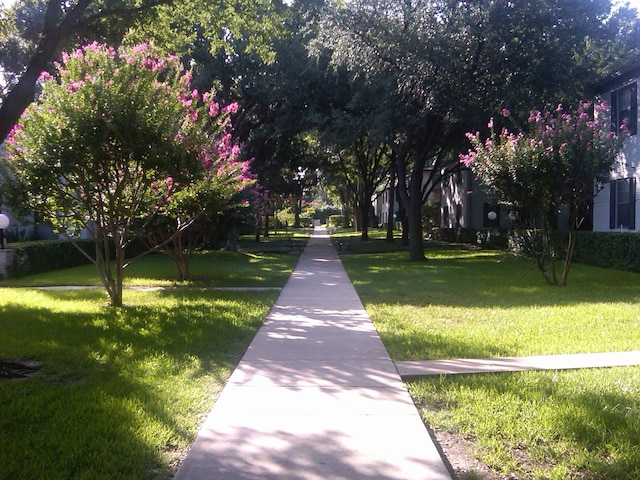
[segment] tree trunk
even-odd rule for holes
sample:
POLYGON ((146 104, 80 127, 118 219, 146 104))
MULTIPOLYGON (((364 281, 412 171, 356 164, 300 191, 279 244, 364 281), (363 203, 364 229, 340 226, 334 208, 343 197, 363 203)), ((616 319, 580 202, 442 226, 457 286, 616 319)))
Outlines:
POLYGON ((407 213, 407 218, 409 230, 409 261, 421 261, 425 260, 423 241, 421 206, 422 208, 421 190, 419 187, 417 193, 412 183, 412 192, 410 202, 410 207, 407 213))
POLYGON ((57 20, 62 11, 62 1, 49 0, 47 8, 42 36, 35 53, 31 58, 25 71, 16 85, 3 99, 0 109, 0 144, 4 142, 24 111, 35 99, 35 86, 40 75, 54 58, 61 42, 71 35, 74 25, 80 18, 92 0, 81 0, 72 8, 68 12, 60 24, 56 25, 57 20))
POLYGON ((263 236, 266 238, 270 237, 269 236, 270 218, 268 214, 265 214, 264 217, 264 225, 263 236))
POLYGON ((370 201, 367 200, 366 195, 366 191, 361 196, 359 203, 360 218, 361 224, 361 241, 368 241, 369 239, 368 231, 369 223, 369 213, 371 206, 370 201))
POLYGON ((422 235, 422 178, 426 160, 423 156, 415 158, 408 187, 407 185, 407 158, 398 156, 397 165, 398 181, 398 193, 400 201, 406 213, 409 238, 409 261, 421 261, 425 259, 422 235))
POLYGON ((300 199, 296 199, 296 203, 294 211, 294 223, 293 228, 301 228, 301 221, 300 217, 302 206, 302 197, 298 198, 300 199))
POLYGON ((396 177, 396 170, 395 157, 392 155, 390 170, 389 193, 389 199, 388 216, 386 238, 386 242, 394 242, 394 226, 395 221, 394 214, 395 203, 396 177))

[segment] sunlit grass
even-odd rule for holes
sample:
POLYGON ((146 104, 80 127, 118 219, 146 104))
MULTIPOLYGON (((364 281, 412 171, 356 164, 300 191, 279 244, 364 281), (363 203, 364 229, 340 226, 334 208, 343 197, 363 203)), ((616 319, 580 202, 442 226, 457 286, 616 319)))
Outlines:
MULTIPOLYGON (((548 287, 532 263, 503 253, 427 245, 427 262, 408 263, 405 253, 342 256, 342 261, 393 360, 410 360, 556 354, 640 350, 640 275, 579 265, 573 265, 568 287, 548 287)), ((501 475, 530 479, 640 479, 640 366, 622 368, 432 377, 409 383, 409 389, 424 418, 436 432, 443 430, 472 439, 477 445, 476 456, 501 475)))
POLYGON ((567 287, 547 287, 532 263, 498 252, 428 249, 428 260, 423 263, 408 263, 402 253, 344 256, 343 261, 370 315, 374 321, 392 357, 397 360, 528 355, 634 350, 640 346, 640 276, 632 273, 575 265, 567 287))
POLYGON ((42 363, 41 369, 27 379, 0 380, 0 479, 170 479, 180 459, 189 448, 205 416, 276 299, 279 290, 225 291, 189 287, 212 286, 283 287, 297 259, 296 255, 218 252, 197 254, 191 267, 196 279, 193 283, 173 284, 172 264, 159 254, 143 258, 129 270, 126 284, 172 286, 177 288, 148 291, 125 290, 123 308, 109 307, 103 289, 45 290, 27 287, 31 285, 99 285, 92 266, 68 269, 0 283, 0 359, 33 360, 42 363), (26 285, 15 289, 6 285, 26 285))
POLYGON ((409 384, 412 396, 421 409, 424 419, 438 430, 445 430, 478 440, 476 455, 502 475, 514 475, 518 478, 557 479, 580 478, 631 479, 640 478, 640 367, 620 367, 609 369, 470 375, 423 379, 409 384))
MULTIPOLYGON (((173 286, 177 284, 184 286, 223 286, 272 287, 284 284, 297 260, 297 256, 273 253, 247 253, 223 251, 196 252, 190 263, 191 282, 178 282, 174 265, 168 257, 160 254, 146 256, 134 261, 125 270, 124 284, 128 286, 173 286)), ((47 286, 60 285, 99 286, 100 282, 94 266, 91 264, 83 266, 39 274, 21 278, 0 280, 0 286, 47 286)))

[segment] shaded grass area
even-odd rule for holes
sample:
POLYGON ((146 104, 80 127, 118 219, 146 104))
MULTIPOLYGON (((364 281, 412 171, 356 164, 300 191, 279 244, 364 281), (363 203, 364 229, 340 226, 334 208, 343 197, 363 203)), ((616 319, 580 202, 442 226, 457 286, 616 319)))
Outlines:
POLYGON ((28 286, 59 285, 99 285, 92 265, 0 282, 0 355, 3 359, 36 360, 42 367, 25 379, 0 380, 0 479, 170 479, 196 436, 198 428, 277 297, 279 291, 216 291, 189 287, 225 286, 256 287, 283 287, 297 260, 297 255, 222 252, 199 252, 191 263, 195 281, 175 284, 172 261, 160 254, 142 258, 127 271, 127 285, 175 286, 179 288, 153 291, 124 291, 124 308, 109 307, 103 290, 40 290, 28 286))
MULTIPOLYGON (((568 286, 563 288, 546 286, 533 263, 502 253, 427 244, 427 262, 409 264, 404 253, 395 252, 364 255, 345 255, 341 259, 393 360, 466 358, 637 350, 640 346, 640 275, 579 265, 573 265, 568 286)), ((504 478, 551 479, 640 479, 640 367, 622 368, 431 377, 409 383, 409 389, 424 418, 436 432, 445 431, 467 438, 476 445, 475 456, 504 478)), ((478 478, 476 471, 461 472, 461 478, 478 478)))
POLYGON ((488 374, 427 378, 410 383, 409 390, 425 421, 436 429, 454 433, 476 440, 475 455, 504 478, 541 479, 640 479, 640 367, 619 367, 606 369, 488 374))
POLYGON ((205 415, 275 300, 277 292, 218 292, 186 291, 125 292, 126 308, 104 308, 104 297, 100 291, 39 291, 27 289, 0 289, 0 353, 9 358, 37 358, 43 365, 39 372, 24 380, 0 381, 0 479, 108 479, 121 478, 154 479, 169 478, 177 461, 189 448, 205 415))
POLYGON ((394 360, 409 360, 511 356, 634 350, 640 345, 640 275, 579 265, 573 266, 569 287, 546 286, 533 263, 500 252, 457 249, 440 249, 435 247, 427 249, 428 261, 421 263, 408 263, 403 253, 343 256, 343 261, 355 286, 394 360))
MULTIPOLYGON (((171 260, 164 255, 158 254, 149 255, 136 260, 125 270, 124 284, 128 286, 228 286, 259 287, 271 287, 284 285, 299 256, 276 253, 264 253, 221 251, 196 252, 190 263, 191 282, 177 282, 175 267, 171 260)), ((83 266, 39 274, 21 278, 0 280, 0 286, 16 287, 21 286, 38 286, 71 285, 85 286, 100 285, 95 267, 91 264, 83 266)))

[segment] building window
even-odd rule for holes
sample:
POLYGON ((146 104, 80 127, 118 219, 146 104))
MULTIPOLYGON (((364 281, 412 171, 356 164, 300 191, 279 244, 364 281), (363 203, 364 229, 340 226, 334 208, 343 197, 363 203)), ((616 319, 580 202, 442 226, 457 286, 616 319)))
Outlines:
POLYGON ((624 179, 616 180, 611 182, 610 213, 610 227, 612 230, 619 229, 626 229, 635 230, 635 217, 636 179, 633 177, 624 179))
POLYGON ((636 135, 637 131, 637 83, 629 85, 612 92, 611 97, 611 113, 612 129, 615 133, 625 124, 630 135, 636 135))

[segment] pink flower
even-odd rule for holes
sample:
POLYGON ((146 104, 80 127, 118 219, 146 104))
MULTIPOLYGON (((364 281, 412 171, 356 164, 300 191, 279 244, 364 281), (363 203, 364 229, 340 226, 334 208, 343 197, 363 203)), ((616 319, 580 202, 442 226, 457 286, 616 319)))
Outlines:
POLYGON ((83 82, 79 82, 74 82, 68 85, 67 90, 70 93, 74 93, 76 92, 83 86, 83 82))
POLYGON ((501 111, 502 116, 504 117, 508 117, 512 114, 511 113, 508 109, 504 108, 501 111))
POLYGON ((224 107, 223 109, 223 113, 237 113, 238 109, 238 103, 236 102, 232 102, 224 107))
POLYGON ((215 117, 219 114, 220 110, 219 104, 216 102, 211 102, 208 108, 208 112, 211 117, 215 117))
POLYGON ((53 78, 53 77, 49 72, 45 71, 42 71, 38 79, 40 82, 52 80, 53 78))

